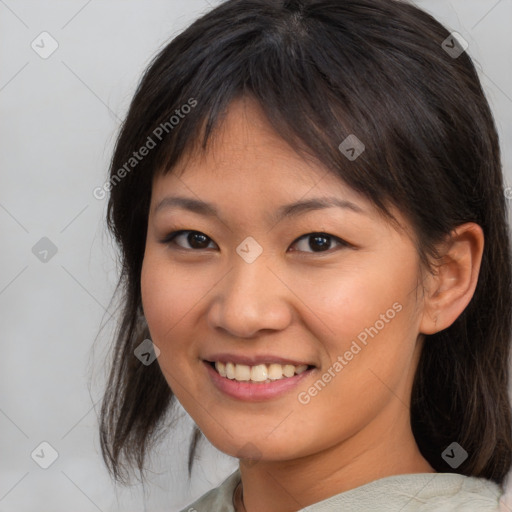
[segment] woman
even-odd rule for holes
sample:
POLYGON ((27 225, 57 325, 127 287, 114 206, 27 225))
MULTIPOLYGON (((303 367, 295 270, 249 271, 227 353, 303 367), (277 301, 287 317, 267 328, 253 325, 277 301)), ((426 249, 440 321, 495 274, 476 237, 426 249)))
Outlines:
POLYGON ((189 471, 200 432, 218 449, 240 459, 239 470, 185 510, 257 512, 399 510, 498 510, 503 481, 511 463, 511 413, 507 389, 512 305, 511 258, 498 139, 491 112, 464 44, 429 15, 408 3, 389 0, 227 0, 192 24, 160 52, 143 76, 117 142, 110 171, 108 223, 121 249, 124 310, 115 345, 111 376, 102 409, 101 436, 103 455, 112 474, 121 481, 132 466, 143 472, 145 455, 177 398, 198 426, 191 446, 189 471))

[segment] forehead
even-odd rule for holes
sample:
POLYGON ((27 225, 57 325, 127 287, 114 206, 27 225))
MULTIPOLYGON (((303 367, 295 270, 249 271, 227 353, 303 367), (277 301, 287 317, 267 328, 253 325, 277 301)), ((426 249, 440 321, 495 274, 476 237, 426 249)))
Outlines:
POLYGON ((349 187, 342 179, 327 168, 314 155, 303 152, 299 153, 286 142, 273 128, 257 102, 250 98, 240 98, 233 101, 229 106, 224 117, 217 124, 204 151, 195 144, 190 146, 170 172, 156 174, 154 184, 156 189, 173 184, 178 186, 193 183, 198 186, 207 184, 217 190, 226 189, 235 184, 242 191, 257 193, 270 188, 273 192, 282 191, 286 196, 286 191, 293 191, 294 198, 301 190, 303 196, 313 191, 316 195, 333 192, 356 199, 369 205, 368 200, 349 187))
MULTIPOLYGON (((188 198, 215 204, 217 209, 232 213, 251 212, 258 216, 261 211, 277 212, 280 206, 315 198, 333 198, 353 203, 366 213, 365 219, 385 225, 390 222, 367 197, 351 188, 342 178, 311 154, 296 151, 277 133, 256 101, 248 97, 233 100, 227 109, 225 115, 216 126, 204 151, 196 143, 191 145, 172 169, 165 174, 157 173, 154 178, 151 201, 153 214, 160 203, 171 195, 187 196, 188 198)), ((395 206, 389 205, 389 209, 404 228, 411 233, 408 223, 395 206)))

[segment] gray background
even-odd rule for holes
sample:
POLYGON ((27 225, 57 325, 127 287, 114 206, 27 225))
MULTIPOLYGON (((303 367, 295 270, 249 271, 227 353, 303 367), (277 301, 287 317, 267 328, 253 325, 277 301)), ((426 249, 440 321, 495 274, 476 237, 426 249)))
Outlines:
MULTIPOLYGON (((104 220, 106 201, 93 198, 92 190, 104 183, 115 137, 143 68, 162 45, 217 2, 202 0, 145 2, 130 0, 48 1, 0 0, 0 113, 0 230, 3 244, 0 253, 0 315, 2 339, 0 417, 0 512, 45 510, 54 512, 135 511, 176 511, 220 482, 236 467, 236 461, 207 446, 201 452, 190 483, 186 478, 186 450, 191 422, 185 416, 175 436, 163 440, 152 459, 149 487, 116 488, 110 481, 99 455, 96 417, 105 376, 105 360, 114 322, 109 319, 115 305, 109 305, 117 273, 116 250, 105 231, 104 220), (58 44, 57 50, 45 60, 30 46, 34 40, 39 52, 49 51, 52 41, 46 36, 38 36, 46 30, 58 44), (45 440, 59 455, 47 470, 35 463, 50 462, 51 450, 38 447, 45 440)), ((451 29, 460 32, 469 43, 468 53, 474 58, 496 118, 502 144, 505 179, 512 186, 512 68, 512 0, 425 0, 414 2, 430 12, 451 29)))

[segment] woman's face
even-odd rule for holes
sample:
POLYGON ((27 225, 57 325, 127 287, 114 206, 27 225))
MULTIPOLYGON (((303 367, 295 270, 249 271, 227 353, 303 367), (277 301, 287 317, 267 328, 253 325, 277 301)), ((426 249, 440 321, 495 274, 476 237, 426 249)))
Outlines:
MULTIPOLYGON (((211 149, 203 156, 193 156, 167 175, 154 178, 146 244, 141 280, 143 305, 153 342, 161 351, 158 362, 171 389, 205 435, 219 449, 233 456, 267 460, 287 460, 320 452, 357 436, 360 448, 390 434, 393 424, 408 422, 410 390, 419 353, 422 310, 418 293, 419 259, 411 239, 393 229, 366 200, 325 169, 301 158, 272 130, 254 102, 234 101, 211 149), (172 198, 187 198, 190 208, 172 198), (328 207, 313 206, 312 201, 330 203, 328 207), (185 230, 170 241, 170 233, 185 230)), ((394 211, 405 226, 405 220, 394 211)))

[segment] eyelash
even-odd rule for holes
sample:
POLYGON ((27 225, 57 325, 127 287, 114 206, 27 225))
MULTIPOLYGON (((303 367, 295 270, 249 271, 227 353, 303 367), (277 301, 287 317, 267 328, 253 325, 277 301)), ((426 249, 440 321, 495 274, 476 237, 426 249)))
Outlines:
MULTIPOLYGON (((178 248, 187 251, 193 251, 198 252, 209 248, 198 249, 182 247, 175 243, 175 238, 182 234, 191 233, 202 235, 212 242, 214 241, 212 239, 203 233, 195 230, 178 230, 170 233, 160 242, 166 245, 170 245, 173 244, 178 246, 178 248)), ((316 236, 330 239, 338 243, 338 248, 348 248, 355 247, 342 239, 324 232, 312 232, 301 236, 294 241, 292 245, 293 245, 303 239, 307 239, 309 237, 316 236)), ((311 254, 315 254, 332 253, 333 248, 323 251, 296 251, 299 252, 303 252, 311 254)))

